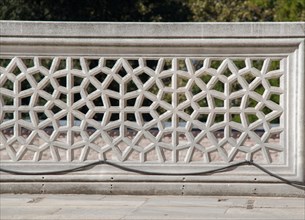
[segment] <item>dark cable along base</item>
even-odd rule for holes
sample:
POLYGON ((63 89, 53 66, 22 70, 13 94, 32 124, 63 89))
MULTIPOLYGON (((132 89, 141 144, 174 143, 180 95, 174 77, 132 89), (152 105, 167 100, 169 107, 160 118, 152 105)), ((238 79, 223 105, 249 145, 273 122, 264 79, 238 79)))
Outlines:
POLYGON ((269 171, 261 166, 257 164, 252 161, 244 161, 219 168, 207 171, 198 172, 182 173, 166 173, 158 172, 144 171, 132 168, 127 167, 105 160, 100 160, 94 162, 73 168, 55 171, 37 172, 25 172, 7 169, 0 167, 0 171, 11 174, 16 175, 61 175, 73 172, 88 170, 95 166, 104 164, 112 166, 125 171, 130 172, 137 173, 143 175, 150 175, 173 176, 186 176, 207 175, 211 175, 215 173, 227 172, 233 170, 233 169, 241 166, 250 165, 254 166, 258 169, 271 176, 282 181, 282 182, 292 186, 300 189, 305 190, 305 184, 301 182, 290 181, 269 171))

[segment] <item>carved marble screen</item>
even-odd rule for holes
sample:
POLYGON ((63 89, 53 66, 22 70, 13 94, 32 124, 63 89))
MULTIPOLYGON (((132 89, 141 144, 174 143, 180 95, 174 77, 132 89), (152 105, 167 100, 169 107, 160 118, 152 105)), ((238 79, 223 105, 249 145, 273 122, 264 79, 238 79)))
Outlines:
POLYGON ((24 57, 1 57, 0 64, 0 158, 2 162, 30 161, 35 162, 82 162, 103 159, 120 162, 164 164, 180 163, 185 164, 220 164, 245 160, 252 160, 260 164, 284 164, 287 152, 284 143, 285 100, 286 58, 270 57, 162 57, 88 57, 26 56, 24 57))

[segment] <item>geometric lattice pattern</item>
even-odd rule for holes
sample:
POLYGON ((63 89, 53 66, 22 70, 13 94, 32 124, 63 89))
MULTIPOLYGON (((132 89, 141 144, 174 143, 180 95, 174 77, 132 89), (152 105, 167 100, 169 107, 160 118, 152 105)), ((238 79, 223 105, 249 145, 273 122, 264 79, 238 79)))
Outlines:
POLYGON ((124 162, 145 163, 225 163, 247 159, 253 159, 256 163, 274 164, 284 163, 285 151, 282 138, 284 129, 283 119, 284 87, 284 59, 221 58, 213 57, 191 58, 187 57, 177 58, 97 58, 83 57, 79 58, 63 57, 15 57, 0 60, 0 151, 1 161, 33 161, 78 162, 102 159, 124 162))

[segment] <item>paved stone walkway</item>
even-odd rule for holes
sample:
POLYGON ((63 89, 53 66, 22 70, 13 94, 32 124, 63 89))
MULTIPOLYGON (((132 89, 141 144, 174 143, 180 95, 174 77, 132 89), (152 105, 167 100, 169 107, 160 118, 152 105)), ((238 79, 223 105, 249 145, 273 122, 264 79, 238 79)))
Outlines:
POLYGON ((0 219, 57 219, 80 219, 84 220, 97 219, 175 219, 262 219, 305 219, 305 198, 253 197, 235 197, 169 196, 114 196, 92 195, 33 195, 23 194, 19 195, 7 194, 1 194, 0 204, 1 208, 0 219))

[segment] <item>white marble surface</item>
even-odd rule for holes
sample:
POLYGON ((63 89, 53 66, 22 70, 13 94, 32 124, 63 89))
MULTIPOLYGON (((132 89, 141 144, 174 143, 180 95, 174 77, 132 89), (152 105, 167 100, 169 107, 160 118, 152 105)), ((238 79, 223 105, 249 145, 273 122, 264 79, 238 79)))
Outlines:
POLYGON ((165 23, 143 22, 139 23, 133 22, 122 22, 118 23, 114 22, 53 22, 31 21, 0 21, 0 36, 30 36, 61 37, 65 36, 74 37, 103 37, 126 38, 130 37, 147 38, 149 37, 154 38, 170 37, 187 38, 220 38, 245 37, 305 37, 305 22, 233 22, 229 23, 219 22, 194 23, 196 22, 174 23, 165 23))
POLYGON ((188 196, 115 196, 93 195, 33 195, 21 194, 17 195, 9 194, 2 194, 0 198, 1 219, 143 219, 243 219, 304 219, 305 198, 261 197, 210 197, 188 196))

